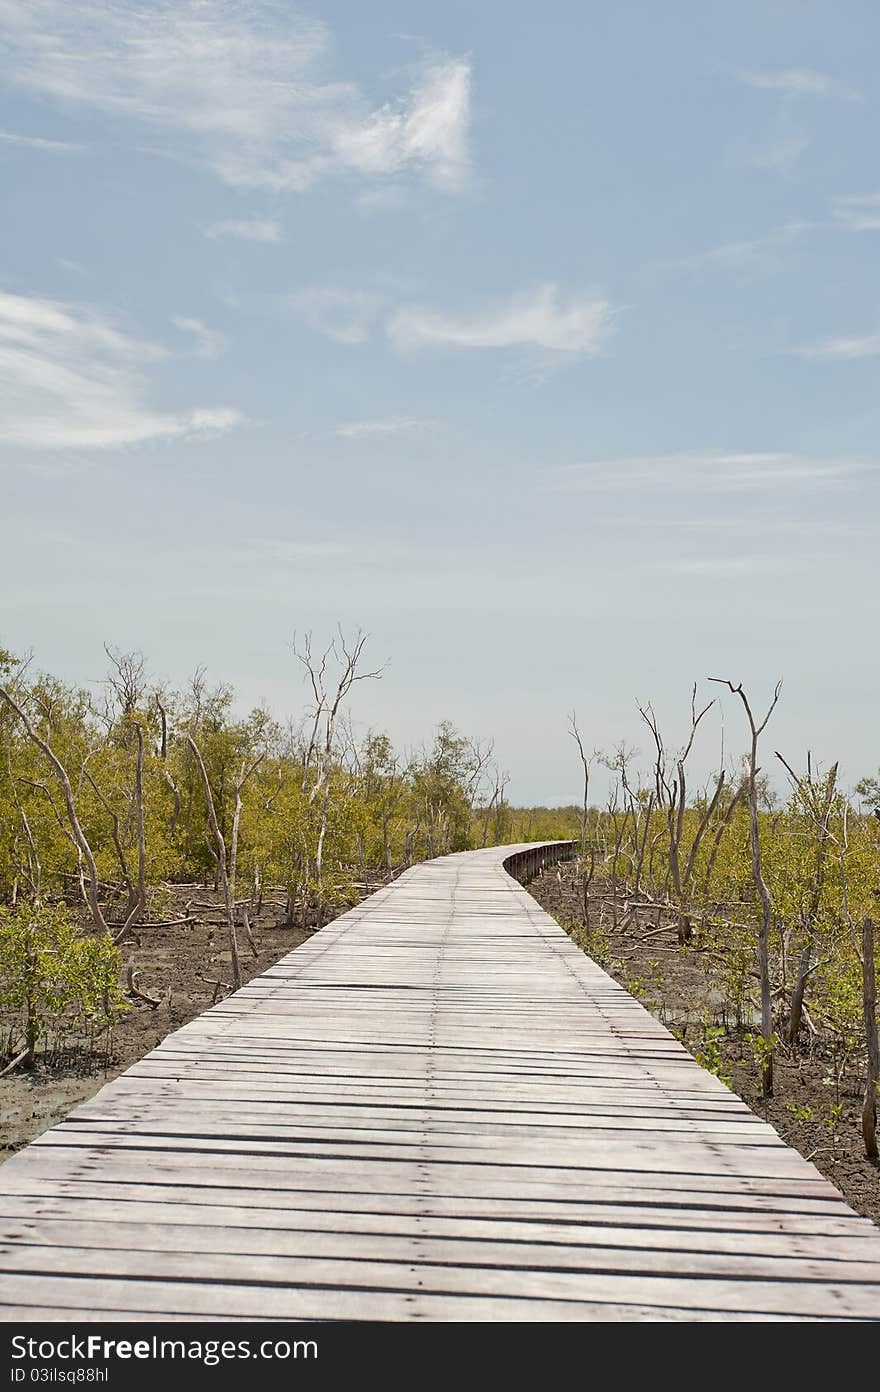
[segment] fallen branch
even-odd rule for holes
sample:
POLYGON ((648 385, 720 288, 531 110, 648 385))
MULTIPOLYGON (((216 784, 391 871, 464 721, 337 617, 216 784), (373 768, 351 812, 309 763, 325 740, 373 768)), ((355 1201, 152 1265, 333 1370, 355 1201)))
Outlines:
POLYGON ((212 1003, 217 1003, 218 994, 221 989, 231 994, 233 989, 231 985, 222 980, 213 978, 208 978, 200 975, 196 977, 205 983, 213 986, 214 990, 212 1003))
POLYGON ((23 1051, 18 1054, 0 1073, 0 1079, 13 1070, 29 1056, 30 1049, 26 1047, 23 1051))
POLYGON ((203 920, 197 916, 188 916, 183 918, 164 920, 148 920, 144 921, 139 925, 142 929, 159 928, 197 923, 203 920))
POLYGON ((675 931, 675 924, 667 924, 638 935, 638 940, 642 942, 659 935, 675 931))
POLYGON ((140 1000, 154 1008, 158 1008, 162 1004, 162 1000, 151 996, 139 988, 137 984, 137 975, 133 963, 129 963, 127 969, 126 976, 127 988, 130 995, 134 998, 140 1000))

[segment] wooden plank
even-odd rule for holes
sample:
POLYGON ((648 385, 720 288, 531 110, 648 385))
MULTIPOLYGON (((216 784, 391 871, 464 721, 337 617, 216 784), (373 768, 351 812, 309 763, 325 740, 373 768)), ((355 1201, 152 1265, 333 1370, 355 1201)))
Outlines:
POLYGON ((521 1319, 865 1319, 880 1311, 880 1232, 847 1208, 837 1190, 690 1056, 667 1031, 582 953, 503 868, 506 851, 492 849, 417 866, 175 1034, 3 1167, 0 1206, 0 1318, 521 1319))
POLYGON ((717 1311, 694 1308, 653 1306, 605 1301, 558 1301, 425 1293, 401 1295, 395 1292, 333 1291, 181 1287, 165 1283, 144 1284, 58 1278, 20 1278, 20 1299, 38 1303, 0 1305, 1 1317, 17 1321, 52 1319, 88 1321, 96 1308, 103 1311, 101 1319, 150 1321, 201 1320, 378 1320, 541 1321, 616 1321, 646 1320, 659 1322, 800 1319, 806 1316, 768 1314, 758 1311, 717 1311), (47 1305, 40 1302, 47 1300, 60 1303, 47 1305))
POLYGON ((268 1190, 257 1196, 260 1202, 236 1203, 234 1193, 227 1202, 201 1202, 170 1197, 124 1198, 115 1193, 111 1208, 97 1186, 91 1194, 78 1186, 76 1220, 69 1217, 69 1204, 42 1196, 36 1212, 31 1197, 5 1196, 0 1242, 25 1240, 35 1232, 40 1241, 58 1241, 58 1233, 73 1234, 89 1223, 102 1243, 110 1227, 113 1231, 112 1246, 125 1231, 130 1242, 140 1241, 146 1226, 165 1225, 172 1246, 190 1240, 180 1234, 204 1227, 279 1232, 349 1232, 461 1238, 476 1241, 656 1248, 703 1251, 747 1251, 757 1255, 816 1254, 816 1236, 835 1236, 834 1259, 872 1260, 870 1234, 847 1226, 847 1220, 818 1220, 798 1214, 785 1217, 727 1213, 722 1230, 713 1211, 653 1213, 648 1209, 609 1209, 600 1220, 560 1219, 539 1210, 516 1220, 500 1204, 495 1213, 473 1210, 438 1212, 433 1201, 429 1213, 419 1196, 401 1196, 400 1203, 359 1207, 355 1198, 330 1206, 307 1194, 298 1203, 268 1190))
MULTIPOLYGON (((404 1296, 413 1290, 470 1295, 489 1294, 530 1299, 635 1301, 643 1305, 694 1305, 721 1310, 744 1305, 766 1313, 876 1317, 880 1292, 877 1282, 828 1280, 804 1262, 801 1276, 749 1277, 737 1260, 727 1263, 727 1271, 706 1272, 702 1279, 687 1272, 671 1272, 661 1257, 655 1265, 642 1253, 619 1273, 608 1265, 596 1270, 538 1269, 437 1264, 410 1259, 299 1257, 182 1253, 163 1251, 122 1252, 108 1249, 101 1256, 105 1278, 138 1283, 149 1281, 194 1286, 287 1291, 310 1289, 359 1292, 366 1296, 381 1292, 404 1296)), ((3 1253, 4 1268, 13 1276, 72 1275, 90 1278, 94 1270, 94 1249, 28 1247, 21 1245, 3 1253)))
POLYGON ((540 1228, 511 1231, 511 1227, 459 1222, 451 1233, 431 1218, 360 1220, 354 1215, 333 1214, 333 1222, 259 1224, 254 1222, 210 1223, 203 1214, 201 1222, 180 1223, 178 1214, 169 1220, 154 1209, 152 1217, 100 1219, 82 1212, 80 1218, 5 1223, 0 1238, 0 1255, 13 1257, 19 1248, 30 1263, 37 1257, 51 1264, 54 1247, 84 1251, 182 1253, 192 1257, 246 1255, 253 1257, 314 1258, 325 1256, 356 1261, 428 1262, 474 1268, 606 1270, 625 1273, 635 1266, 666 1274, 678 1272, 695 1276, 736 1273, 740 1278, 805 1279, 875 1284, 880 1299, 880 1257, 863 1240, 836 1241, 830 1258, 819 1253, 813 1240, 780 1233, 759 1238, 739 1233, 704 1233, 701 1239, 686 1231, 645 1233, 640 1230, 607 1229, 601 1233, 540 1228))

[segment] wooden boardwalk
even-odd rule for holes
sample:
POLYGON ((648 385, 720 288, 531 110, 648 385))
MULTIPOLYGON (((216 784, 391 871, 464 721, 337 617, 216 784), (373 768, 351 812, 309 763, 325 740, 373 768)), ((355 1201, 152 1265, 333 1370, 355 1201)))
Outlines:
POLYGON ((326 928, 237 993, 189 1024, 0 1168, 0 1313, 5 1320, 344 1319, 403 1320, 664 1320, 880 1317, 880 1231, 850 1210, 837 1191, 715 1078, 701 1069, 667 1031, 580 951, 504 868, 508 848, 451 856, 416 867, 326 928))

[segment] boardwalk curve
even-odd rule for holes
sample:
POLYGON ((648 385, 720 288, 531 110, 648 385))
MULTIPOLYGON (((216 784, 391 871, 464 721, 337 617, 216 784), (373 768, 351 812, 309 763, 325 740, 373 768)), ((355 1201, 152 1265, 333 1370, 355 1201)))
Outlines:
POLYGON ((0 1317, 7 1320, 346 1319, 411 1320, 867 1319, 880 1317, 880 1231, 849 1209, 836 1189, 683 1049, 666 1030, 580 950, 511 876, 565 851, 555 844, 461 853, 419 865, 335 921, 231 997, 192 1021, 0 1168, 0 1317))

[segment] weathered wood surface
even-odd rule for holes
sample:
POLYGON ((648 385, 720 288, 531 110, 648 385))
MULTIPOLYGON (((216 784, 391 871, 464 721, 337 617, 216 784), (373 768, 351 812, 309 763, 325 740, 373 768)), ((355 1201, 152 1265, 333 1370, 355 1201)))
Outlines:
POLYGON ((504 869, 503 860, 519 847, 455 855, 417 867, 327 927, 236 994, 189 1024, 0 1168, 0 1317, 10 1320, 216 1319, 664 1320, 867 1319, 880 1317, 880 1231, 849 1209, 836 1189, 689 1055, 646 1011, 583 954, 504 869))

